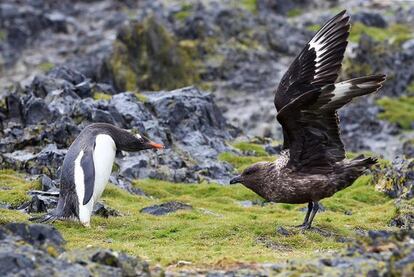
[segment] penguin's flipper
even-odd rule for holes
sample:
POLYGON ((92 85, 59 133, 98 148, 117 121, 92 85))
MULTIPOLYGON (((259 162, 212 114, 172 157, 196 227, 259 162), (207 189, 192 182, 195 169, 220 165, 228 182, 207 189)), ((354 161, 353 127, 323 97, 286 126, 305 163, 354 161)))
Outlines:
POLYGON ((85 151, 80 164, 82 168, 84 176, 84 180, 85 192, 83 200, 83 205, 86 205, 90 200, 92 196, 94 191, 95 175, 95 169, 93 157, 93 150, 87 150, 89 151, 85 151))

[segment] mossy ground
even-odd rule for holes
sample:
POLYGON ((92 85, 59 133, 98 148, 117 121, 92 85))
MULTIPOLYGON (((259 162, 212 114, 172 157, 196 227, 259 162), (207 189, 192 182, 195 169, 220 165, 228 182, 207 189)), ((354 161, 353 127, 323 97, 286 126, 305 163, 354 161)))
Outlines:
MULTIPOLYGON (((242 207, 238 201, 249 200, 262 202, 259 196, 242 186, 223 186, 212 184, 177 184, 156 180, 138 180, 134 185, 144 190, 149 197, 145 197, 132 195, 112 185, 107 186, 102 199, 107 205, 120 211, 124 215, 105 219, 94 215, 91 228, 85 228, 74 222, 58 222, 54 223, 67 242, 67 249, 83 248, 89 245, 110 248, 146 258, 152 264, 171 265, 183 260, 191 262, 193 266, 199 267, 217 265, 221 266, 233 264, 237 262, 277 262, 292 258, 312 257, 324 252, 343 248, 345 244, 337 241, 340 237, 353 238, 356 230, 389 229, 388 224, 396 212, 393 202, 383 194, 375 191, 374 186, 370 184, 371 176, 363 176, 352 186, 338 193, 334 197, 321 201, 327 210, 317 215, 313 226, 323 230, 325 235, 314 230, 302 232, 294 227, 302 222, 305 213, 301 209, 306 205, 269 204, 262 206, 242 207), (183 211, 160 217, 140 213, 140 208, 173 200, 193 205, 193 210, 183 211), (291 236, 284 236, 276 232, 278 226, 282 226, 291 232, 291 236)), ((20 176, 16 176, 10 171, 0 171, 0 181, 3 187, 7 185, 20 194, 19 201, 23 199, 23 191, 33 187, 33 183, 27 182, 20 176)), ((0 209, 0 223, 27 220, 27 215, 17 211, 0 209)), ((11 198, 2 192, 0 200, 16 202, 15 198, 11 198)))
POLYGON ((379 117, 399 125, 405 129, 412 129, 414 120, 414 96, 403 96, 399 98, 391 98, 385 97, 378 100, 377 103, 379 105, 384 109, 384 112, 380 113, 379 117))
POLYGON ((349 40, 353 42, 358 42, 362 34, 365 34, 369 36, 373 39, 377 41, 383 41, 387 40, 393 44, 399 45, 413 37, 413 31, 409 26, 401 24, 393 24, 386 28, 380 28, 367 26, 359 22, 355 22, 357 23, 352 24, 352 28, 350 33, 349 40))

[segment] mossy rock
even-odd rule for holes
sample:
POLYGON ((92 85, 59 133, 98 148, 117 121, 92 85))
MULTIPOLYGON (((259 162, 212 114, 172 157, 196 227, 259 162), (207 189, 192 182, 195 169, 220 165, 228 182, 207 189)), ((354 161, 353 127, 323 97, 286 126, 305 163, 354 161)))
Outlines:
POLYGON ((164 89, 168 90, 193 84, 198 78, 192 56, 188 49, 188 44, 180 44, 173 35, 168 32, 155 18, 151 17, 140 23, 134 22, 120 30, 117 39, 114 43, 113 52, 106 64, 115 86, 119 90, 125 90, 132 91, 137 89, 142 90, 151 90, 156 91, 164 89))
POLYGON ((414 125, 414 96, 404 96, 397 98, 393 98, 385 97, 378 100, 377 104, 385 110, 379 114, 379 118, 386 120, 390 122, 398 124, 401 128, 406 129, 413 129, 414 125))

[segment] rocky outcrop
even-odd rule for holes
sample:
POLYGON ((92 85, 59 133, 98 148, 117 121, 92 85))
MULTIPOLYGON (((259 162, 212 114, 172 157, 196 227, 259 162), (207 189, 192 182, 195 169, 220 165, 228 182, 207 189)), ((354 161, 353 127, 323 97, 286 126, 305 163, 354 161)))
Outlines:
POLYGON ((48 225, 37 224, 29 225, 22 223, 11 223, 4 226, 0 226, 0 276, 42 276, 46 275, 61 276, 151 276, 148 265, 146 262, 139 258, 130 256, 124 253, 105 249, 92 249, 76 250, 68 252, 64 252, 64 241, 61 235, 55 228, 48 225))
POLYGON ((115 94, 110 100, 94 100, 91 96, 92 87, 98 86, 80 73, 67 67, 57 67, 44 76, 37 76, 28 88, 17 93, 10 94, 6 99, 8 104, 2 131, 4 135, 0 140, 0 155, 1 167, 25 171, 31 174, 47 174, 51 177, 59 178, 58 169, 62 163, 67 148, 84 127, 93 122, 106 122, 144 134, 156 141, 163 142, 168 148, 164 151, 156 153, 150 151, 134 153, 120 154, 116 161, 120 171, 115 174, 116 184, 122 183, 124 188, 133 191, 129 178, 155 178, 179 182, 192 182, 203 179, 225 182, 229 179, 232 170, 229 165, 217 160, 218 154, 229 149, 225 142, 232 139, 237 131, 227 124, 221 112, 215 104, 211 95, 192 87, 171 91, 144 94, 140 99, 133 93, 127 92, 115 94))

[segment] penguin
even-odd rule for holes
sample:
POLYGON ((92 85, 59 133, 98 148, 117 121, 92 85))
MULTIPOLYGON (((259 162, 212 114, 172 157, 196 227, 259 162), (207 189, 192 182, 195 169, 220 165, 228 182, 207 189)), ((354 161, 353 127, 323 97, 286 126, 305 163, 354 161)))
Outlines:
POLYGON ((90 227, 90 221, 94 205, 98 200, 102 194, 106 186, 111 173, 116 153, 119 150, 133 152, 148 149, 161 149, 165 147, 161 144, 158 144, 139 134, 133 134, 128 131, 106 123, 96 123, 86 126, 70 146, 64 159, 61 172, 59 200, 56 209, 50 213, 36 218, 31 218, 32 221, 41 222, 52 222, 58 219, 78 219, 85 227, 90 227))

